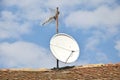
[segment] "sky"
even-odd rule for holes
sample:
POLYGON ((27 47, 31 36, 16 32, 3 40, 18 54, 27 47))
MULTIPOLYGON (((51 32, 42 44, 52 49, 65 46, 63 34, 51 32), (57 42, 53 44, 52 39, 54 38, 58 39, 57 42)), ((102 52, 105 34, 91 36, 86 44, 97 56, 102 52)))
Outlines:
POLYGON ((77 42, 80 48, 80 53, 79 58, 75 62, 68 64, 67 64, 60 62, 60 67, 65 66, 69 66, 74 65, 76 66, 90 64, 97 64, 104 63, 102 64, 115 63, 119 63, 120 61, 120 0, 66 0, 0 0, 0 68, 51 68, 56 67, 56 58, 53 56, 49 46, 51 37, 56 34, 55 21, 52 21, 43 26, 41 24, 50 17, 54 15, 56 7, 59 7, 60 14, 59 15, 59 33, 65 33, 73 37, 77 42))

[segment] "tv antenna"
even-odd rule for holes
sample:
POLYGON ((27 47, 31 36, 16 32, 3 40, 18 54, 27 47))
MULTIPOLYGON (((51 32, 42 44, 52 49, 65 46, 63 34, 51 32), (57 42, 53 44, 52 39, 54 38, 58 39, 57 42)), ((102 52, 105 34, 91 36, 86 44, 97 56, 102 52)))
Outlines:
MULTIPOLYGON (((54 19, 56 22, 56 34, 60 33, 59 32, 58 27, 58 16, 60 13, 58 9, 60 8, 58 7, 57 6, 55 15, 51 17, 46 21, 41 25, 43 25, 49 22, 54 19)), ((57 70, 59 67, 59 60, 57 58, 57 70)))
POLYGON ((51 21, 51 20, 55 20, 56 22, 56 34, 51 38, 50 43, 50 47, 52 54, 56 57, 57 63, 56 68, 59 69, 59 61, 61 61, 65 63, 70 63, 76 61, 79 55, 80 49, 79 51, 79 47, 77 43, 74 38, 71 37, 71 36, 64 33, 59 33, 58 26, 58 17, 60 13, 58 9, 59 9, 57 6, 55 15, 51 17, 46 21, 41 25, 43 25, 51 21))
POLYGON ((60 13, 58 9, 59 9, 57 6, 56 11, 56 12, 54 16, 49 17, 49 19, 45 21, 42 25, 43 25, 49 22, 54 19, 56 22, 56 31, 57 35, 59 31, 58 30, 58 17, 59 13, 60 13))

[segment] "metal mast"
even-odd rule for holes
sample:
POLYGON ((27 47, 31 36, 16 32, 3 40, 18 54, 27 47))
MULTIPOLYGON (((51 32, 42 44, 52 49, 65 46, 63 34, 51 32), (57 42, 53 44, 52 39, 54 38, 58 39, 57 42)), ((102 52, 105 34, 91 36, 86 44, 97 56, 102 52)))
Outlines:
MULTIPOLYGON (((59 8, 57 6, 55 15, 51 17, 46 21, 41 25, 43 25, 54 19, 56 22, 56 34, 60 33, 59 32, 58 27, 58 22, 59 24, 58 19, 58 18, 60 11, 59 13, 59 8)), ((57 69, 59 69, 59 60, 57 58, 57 69)))
MULTIPOLYGON (((60 33, 59 32, 58 25, 58 21, 59 9, 58 11, 59 8, 57 6, 56 11, 56 16, 55 14, 56 20, 56 34, 60 33)), ((57 58, 57 69, 59 69, 59 60, 57 58)))

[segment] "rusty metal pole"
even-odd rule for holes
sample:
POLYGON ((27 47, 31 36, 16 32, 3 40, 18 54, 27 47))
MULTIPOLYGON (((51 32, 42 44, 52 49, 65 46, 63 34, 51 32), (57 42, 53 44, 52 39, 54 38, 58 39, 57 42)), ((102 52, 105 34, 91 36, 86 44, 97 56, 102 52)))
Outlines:
POLYGON ((59 8, 57 6, 56 12, 56 16, 55 14, 56 18, 56 33, 58 34, 59 33, 58 26, 58 19, 59 11, 58 10, 59 8))
MULTIPOLYGON (((59 32, 58 27, 58 21, 59 9, 58 11, 59 8, 57 6, 56 11, 56 16, 55 14, 56 20, 56 34, 60 33, 59 32)), ((59 69, 59 60, 57 58, 57 69, 59 69)))

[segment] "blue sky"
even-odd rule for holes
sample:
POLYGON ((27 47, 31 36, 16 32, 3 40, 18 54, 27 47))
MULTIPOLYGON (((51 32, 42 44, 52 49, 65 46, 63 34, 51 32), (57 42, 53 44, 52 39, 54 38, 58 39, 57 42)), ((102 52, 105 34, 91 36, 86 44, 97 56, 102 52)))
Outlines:
POLYGON ((65 64, 61 62, 60 61, 60 66, 77 65, 75 66, 88 64, 111 63, 119 63, 120 61, 120 1, 118 0, 71 0, 73 1, 67 0, 0 0, 0 68, 51 68, 56 66, 56 60, 53 56, 50 50, 49 46, 49 42, 53 35, 56 33, 55 28, 55 23, 54 21, 45 25, 46 26, 41 26, 42 23, 48 18, 53 15, 54 15, 54 9, 58 6, 60 11, 59 20, 59 32, 68 34, 72 36, 78 43, 80 47, 80 55, 77 61, 73 63, 69 64, 65 64))

